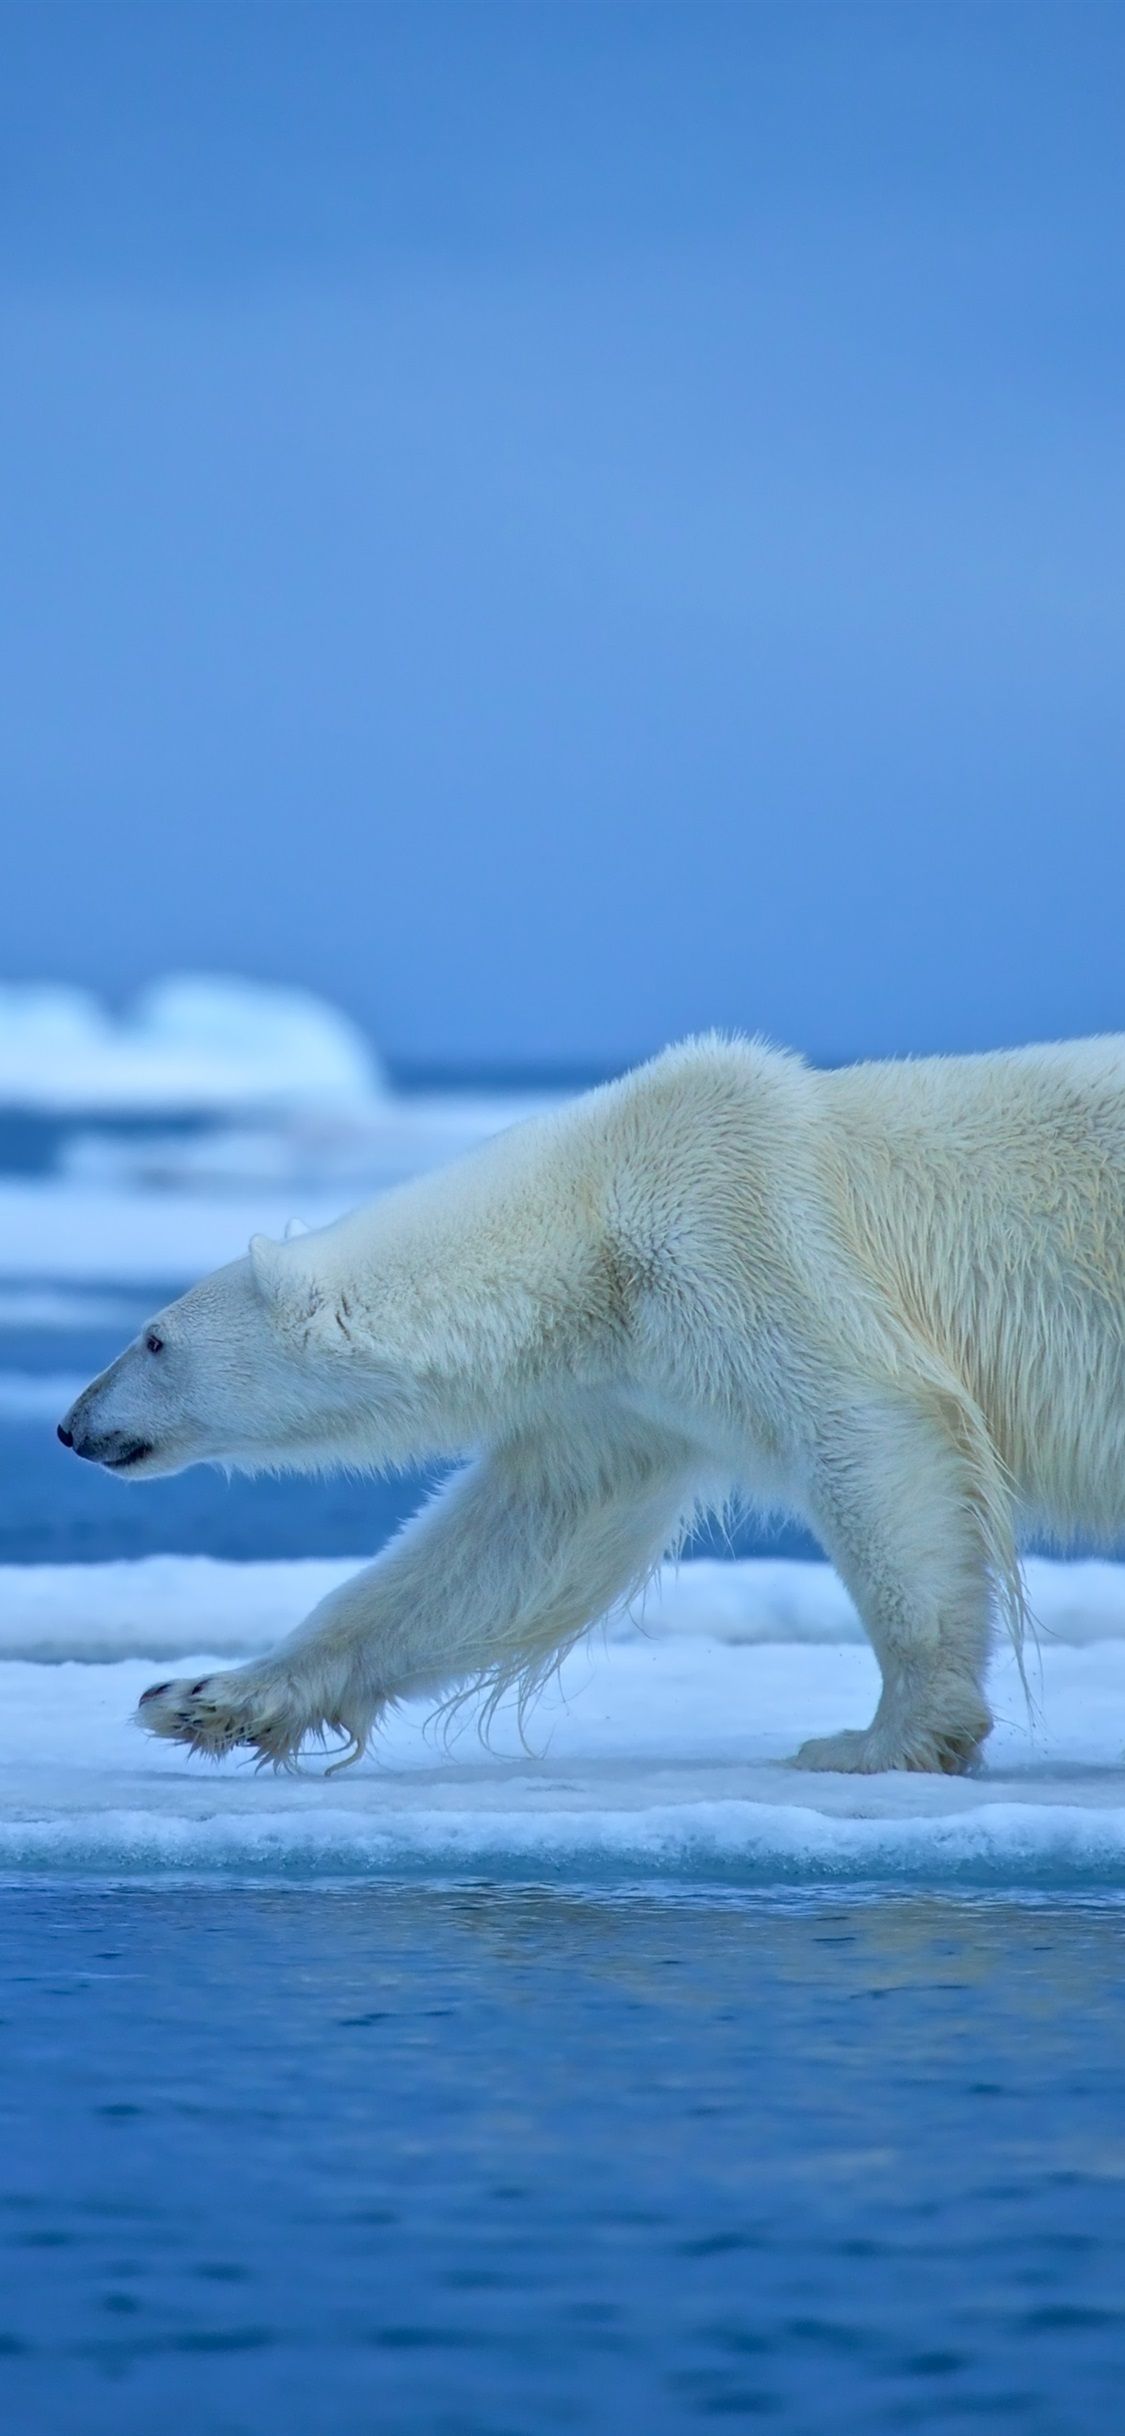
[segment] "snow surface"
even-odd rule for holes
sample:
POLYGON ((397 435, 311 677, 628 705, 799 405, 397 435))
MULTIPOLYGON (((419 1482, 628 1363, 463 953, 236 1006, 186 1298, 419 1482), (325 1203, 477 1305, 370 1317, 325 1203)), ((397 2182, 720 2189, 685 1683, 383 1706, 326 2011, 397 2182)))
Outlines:
MULTIPOLYGON (((370 1560, 360 1556, 232 1562, 204 1556, 165 1555, 90 1564, 0 1564, 0 1659, 101 1663, 138 1656, 160 1664, 192 1659, 201 1651, 228 1659, 263 1651, 296 1625, 311 1607, 370 1560)), ((613 1614, 590 1646, 662 1645, 673 1640, 738 1648, 773 1644, 868 1647, 858 1616, 837 1574, 825 1563, 778 1558, 723 1561, 702 1558, 666 1565, 644 1600, 613 1614)), ((1110 1641, 1125 1643, 1125 1565, 1098 1560, 1069 1563, 1031 1558, 1025 1572, 1038 1637, 1028 1656, 1033 1691, 1040 1662, 1058 1645, 1081 1649, 1110 1641)))
POLYGON ((327 1782, 316 1759, 299 1780, 273 1778, 236 1763, 210 1769, 138 1734, 130 1715, 156 1664, 203 1672, 209 1663, 266 1646, 352 1567, 336 1563, 225 1565, 206 1559, 156 1558, 125 1566, 0 1568, 0 1866, 49 1868, 491 1873, 812 1883, 912 1879, 1031 1885, 1125 1880, 1125 1568, 1103 1564, 1030 1568, 1042 1639, 1030 1672, 1037 1714, 1029 1718, 1012 1661, 999 1659, 992 1693, 1000 1720, 982 1772, 967 1779, 809 1777, 786 1764, 800 1738, 864 1720, 876 1698, 875 1661, 830 1569, 775 1560, 669 1568, 639 1627, 623 1616, 567 1662, 560 1685, 535 1708, 523 1750, 512 1711, 501 1712, 486 1750, 467 1718, 447 1743, 423 1706, 391 1717, 375 1757, 327 1782))
POLYGON ((59 985, 0 985, 0 1106, 68 1111, 81 1109, 151 1111, 340 1105, 364 1107, 381 1094, 384 1085, 377 1062, 359 1030, 341 1013, 307 993, 216 976, 170 976, 143 994, 128 1013, 115 1017, 85 991, 59 985))

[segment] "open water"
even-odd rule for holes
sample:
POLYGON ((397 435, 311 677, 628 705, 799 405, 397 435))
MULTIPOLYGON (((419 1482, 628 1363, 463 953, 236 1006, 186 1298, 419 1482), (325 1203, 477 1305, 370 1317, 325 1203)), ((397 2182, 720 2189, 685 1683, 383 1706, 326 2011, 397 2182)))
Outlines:
POLYGON ((845 1900, 553 1888, 214 1885, 43 1885, 0 1893, 5 2018, 0 2035, 0 2410, 14 2436, 149 2436, 162 2427, 236 2436, 309 2436, 325 2427, 408 2436, 545 2436, 557 2430, 672 2436, 693 2429, 997 2431, 999 2436, 1101 2436, 1119 2425, 1125 2349, 1125 1916, 1116 1901, 1021 1902, 880 1893, 845 1900))

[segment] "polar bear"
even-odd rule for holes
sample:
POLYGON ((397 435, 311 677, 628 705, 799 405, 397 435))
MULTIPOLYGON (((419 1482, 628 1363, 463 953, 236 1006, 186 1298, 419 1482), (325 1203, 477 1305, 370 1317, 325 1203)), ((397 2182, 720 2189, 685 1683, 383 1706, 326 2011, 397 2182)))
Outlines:
POLYGON ((469 1460, 386 1549, 265 1659, 146 1691, 138 1718, 155 1733, 215 1755, 240 1747, 290 1766, 306 1740, 338 1733, 358 1758, 387 1706, 408 1695, 534 1687, 592 1622, 634 1592, 699 1511, 737 1496, 804 1518, 844 1578, 878 1656, 883 1690, 870 1725, 803 1744, 797 1762, 813 1769, 961 1771, 991 1729, 983 1677, 997 1621, 1019 1642, 1026 1617, 1016 1548, 1020 1528, 1109 1537, 1125 1518, 1125 1036, 972 1057, 864 1064, 826 1073, 756 1040, 691 1039, 616 1082, 513 1128, 456 1164, 290 1242, 263 1240, 159 1313, 65 1416, 63 1444, 133 1481, 206 1460, 246 1469, 387 1468, 445 1455, 469 1460))

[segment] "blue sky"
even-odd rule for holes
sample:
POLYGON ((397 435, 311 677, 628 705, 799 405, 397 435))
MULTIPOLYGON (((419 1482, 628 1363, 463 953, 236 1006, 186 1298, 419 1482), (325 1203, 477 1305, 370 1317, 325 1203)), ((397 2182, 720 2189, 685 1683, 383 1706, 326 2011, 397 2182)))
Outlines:
POLYGON ((535 4, 35 6, 0 11, 0 447, 4 469, 1 968, 10 976, 65 975, 119 995, 172 964, 299 980, 343 999, 399 1058, 615 1062, 705 1023, 760 1028, 823 1056, 974 1045, 1125 1024, 1120 937, 1125 890, 1125 12, 1105 6, 535 4))

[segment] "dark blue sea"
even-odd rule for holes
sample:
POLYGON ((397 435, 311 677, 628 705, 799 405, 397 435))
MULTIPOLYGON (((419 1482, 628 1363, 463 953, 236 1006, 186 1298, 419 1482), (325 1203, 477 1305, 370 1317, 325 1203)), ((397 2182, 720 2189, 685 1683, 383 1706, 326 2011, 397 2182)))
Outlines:
POLYGON ((19 2436, 149 2436, 167 2427, 242 2436, 348 2429, 417 2436, 534 2436, 767 2427, 802 2436, 828 2431, 996 2431, 998 2436, 1104 2436, 1119 2425, 1125 2342, 1124 1916, 1118 1904, 905 1897, 891 1889, 854 1900, 481 1886, 258 1887, 41 1885, 0 1893, 5 2018, 0 2036, 0 2405, 19 2436))
MULTIPOLYGON (((1125 2374, 1125 1907, 1105 1892, 1018 1898, 898 1887, 741 1892, 695 1884, 371 1883, 238 1882, 228 1870, 211 1880, 24 1879, 0 1887, 0 2422, 16 2436, 317 2436, 325 2428, 393 2436, 669 2436, 713 2425, 820 2436, 829 2431, 996 2431, 1003 2436, 1100 2436, 1120 2425, 1125 2374)), ((206 1472, 133 1490, 65 1457, 29 1382, 86 1377, 105 1363, 166 1288, 69 1286, 65 1325, 18 1319, 19 1278, 0 1327, 1 1459, 0 1561, 80 1562, 170 1550, 232 1557, 366 1553, 416 1500, 422 1483, 228 1483, 206 1472)), ((49 1127, 0 1135, 10 1166, 50 1163, 49 1127)))

